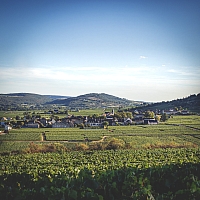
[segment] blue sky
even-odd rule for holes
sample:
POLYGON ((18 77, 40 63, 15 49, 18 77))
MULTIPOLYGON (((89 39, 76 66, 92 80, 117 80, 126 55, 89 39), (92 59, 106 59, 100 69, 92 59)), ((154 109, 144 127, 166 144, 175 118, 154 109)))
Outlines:
POLYGON ((200 77, 200 1, 196 0, 131 0, 117 0, 113 1, 95 0, 80 1, 40 0, 0 0, 0 68, 1 72, 0 85, 0 93, 27 92, 41 94, 51 94, 73 96, 94 92, 111 94, 123 98, 134 100, 155 101, 165 101, 180 98, 199 93, 200 77))

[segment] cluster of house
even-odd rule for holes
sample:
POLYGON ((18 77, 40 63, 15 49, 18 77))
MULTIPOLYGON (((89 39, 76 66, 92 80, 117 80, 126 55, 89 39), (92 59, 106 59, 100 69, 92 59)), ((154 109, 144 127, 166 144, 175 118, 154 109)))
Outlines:
POLYGON ((164 111, 162 112, 165 113, 168 115, 176 115, 177 114, 186 115, 190 114, 188 110, 185 110, 177 111, 173 109, 168 109, 170 110, 164 111))
POLYGON ((150 125, 158 124, 158 121, 154 118, 144 118, 144 114, 136 114, 134 120, 135 124, 137 125, 141 124, 150 125))
MULTIPOLYGON (((27 128, 37 128, 44 127, 61 128, 65 128, 76 127, 82 125, 86 127, 103 127, 104 122, 107 121, 109 126, 122 125, 134 124, 138 125, 140 124, 151 125, 158 124, 158 121, 154 118, 145 118, 143 114, 139 112, 135 114, 133 119, 129 118, 118 118, 114 117, 114 110, 111 111, 113 112, 107 112, 103 115, 97 118, 84 116, 77 116, 69 115, 64 118, 57 120, 53 119, 39 118, 35 118, 27 120, 23 120, 23 125, 20 127, 27 128)), ((4 117, 1 119, 1 123, 0 125, 6 128, 4 129, 8 131, 11 127, 7 124, 8 120, 4 117)), ((165 113, 170 115, 177 114, 172 110, 168 110, 170 111, 165 111, 165 113)), ((185 110, 183 114, 186 114, 185 110)))

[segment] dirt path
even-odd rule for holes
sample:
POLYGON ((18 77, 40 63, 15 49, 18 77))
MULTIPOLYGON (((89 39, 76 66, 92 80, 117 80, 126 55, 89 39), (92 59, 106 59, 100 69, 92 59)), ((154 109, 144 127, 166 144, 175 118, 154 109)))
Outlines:
POLYGON ((102 142, 108 137, 110 136, 103 136, 102 139, 95 141, 91 141, 91 143, 102 142))

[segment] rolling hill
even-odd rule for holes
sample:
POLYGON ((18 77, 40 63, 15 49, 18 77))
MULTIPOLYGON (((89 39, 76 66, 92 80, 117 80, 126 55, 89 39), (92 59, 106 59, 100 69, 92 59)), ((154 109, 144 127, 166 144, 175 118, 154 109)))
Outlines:
POLYGON ((178 99, 170 101, 166 101, 155 103, 146 104, 142 106, 140 106, 136 109, 147 110, 165 110, 172 109, 176 107, 179 109, 181 107, 182 109, 186 109, 192 112, 200 112, 200 93, 198 94, 194 94, 187 97, 186 98, 178 99))
POLYGON ((36 105, 42 105, 48 102, 50 102, 56 99, 63 98, 68 98, 67 96, 63 96, 49 95, 43 95, 28 93, 10 93, 8 94, 0 94, 0 108, 5 107, 13 106, 11 107, 18 106, 16 107, 23 105, 21 104, 36 105))
POLYGON ((75 109, 79 108, 85 109, 89 108, 110 107, 121 107, 134 106, 142 104, 142 102, 133 101, 107 94, 103 93, 93 93, 82 95, 75 97, 64 96, 54 95, 43 95, 28 93, 11 93, 9 94, 0 94, 0 109, 3 110, 20 107, 20 106, 25 104, 30 105, 62 105, 70 107, 75 109))
POLYGON ((130 106, 135 106, 140 104, 143 102, 138 102, 129 100, 111 95, 103 93, 90 93, 88 94, 82 95, 65 99, 60 99, 50 102, 47 103, 50 104, 59 104, 71 107, 72 108, 90 108, 109 107, 118 107, 123 106, 121 107, 130 106))
POLYGON ((18 109, 22 104, 33 105, 37 105, 41 106, 42 105, 46 106, 57 105, 63 105, 73 109, 101 108, 112 107, 137 107, 137 109, 146 110, 163 110, 172 109, 176 107, 178 108, 182 107, 183 109, 187 109, 193 112, 200 112, 200 93, 191 95, 185 98, 168 101, 159 102, 155 103, 148 103, 140 101, 132 101, 124 98, 120 98, 115 96, 103 93, 91 93, 82 95, 75 97, 64 96, 56 95, 44 95, 29 93, 11 93, 9 94, 0 94, 0 110, 5 110, 13 108, 18 109))

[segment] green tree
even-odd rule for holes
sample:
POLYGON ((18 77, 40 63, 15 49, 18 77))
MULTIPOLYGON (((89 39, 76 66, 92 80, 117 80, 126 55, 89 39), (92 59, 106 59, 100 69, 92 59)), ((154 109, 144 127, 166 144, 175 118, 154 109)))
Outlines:
POLYGON ((121 112, 116 112, 114 115, 114 117, 118 118, 116 119, 122 118, 121 112))
POLYGON ((144 115, 145 118, 154 118, 154 112, 152 111, 146 111, 144 115))
POLYGON ((14 118, 16 118, 16 120, 20 120, 20 116, 18 115, 14 118))
POLYGON ((19 126, 20 127, 22 127, 24 124, 24 122, 22 121, 17 123, 19 126))
POLYGON ((126 118, 127 117, 127 113, 123 111, 122 113, 121 111, 121 114, 122 118, 126 118))
POLYGON ((109 121, 105 121, 101 124, 105 127, 103 128, 108 128, 109 123, 107 122, 109 121))
POLYGON ((155 118, 158 122, 160 121, 161 117, 162 116, 156 115, 155 118))
POLYGON ((93 114, 92 116, 94 119, 99 118, 99 114, 93 114))
POLYGON ((161 116, 160 120, 163 122, 167 121, 169 117, 168 116, 166 113, 163 113, 161 116))
POLYGON ((132 112, 126 112, 126 114, 127 118, 128 118, 132 119, 133 117, 132 112))

